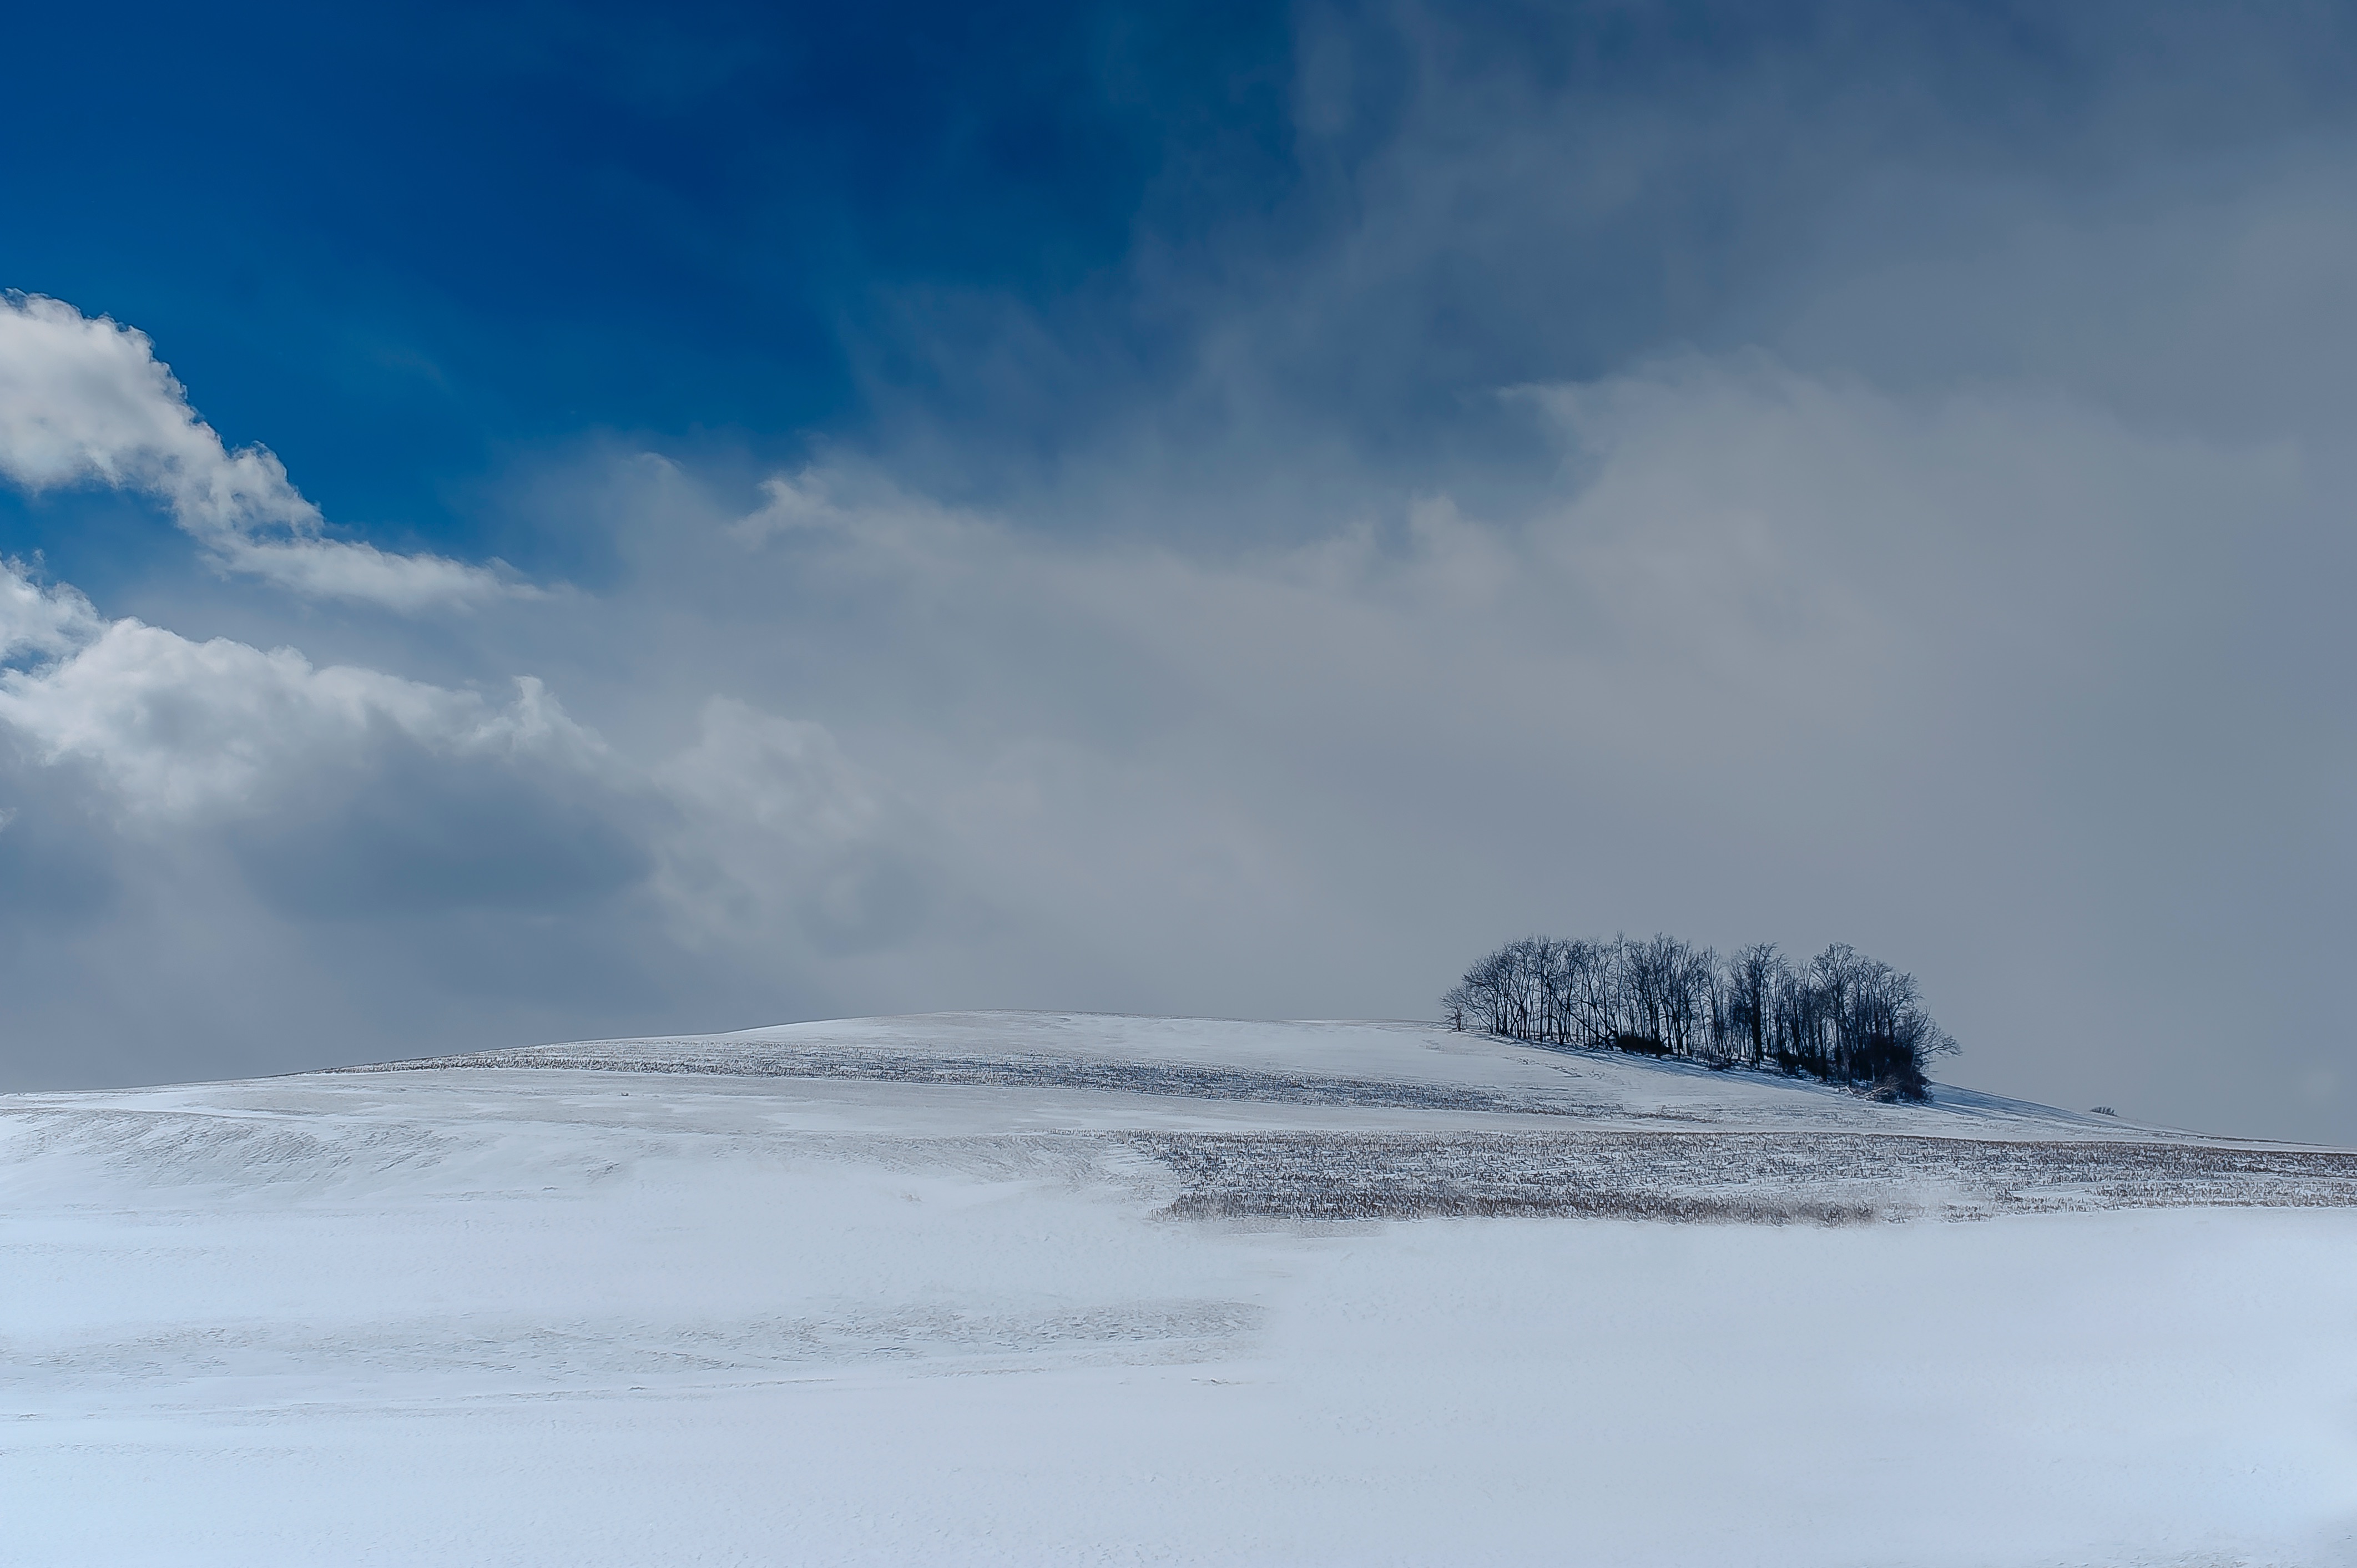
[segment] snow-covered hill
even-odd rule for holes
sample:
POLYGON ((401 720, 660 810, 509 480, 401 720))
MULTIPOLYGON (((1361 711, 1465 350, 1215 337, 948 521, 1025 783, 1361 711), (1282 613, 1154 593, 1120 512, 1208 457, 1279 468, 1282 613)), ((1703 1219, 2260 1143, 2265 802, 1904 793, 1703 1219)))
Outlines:
POLYGON ((1943 1089, 1932 1106, 1898 1106, 1775 1077, 1532 1047, 1405 1024, 1257 1024, 1058 1015, 955 1015, 537 1047, 248 1082, 0 1099, 0 1563, 1960 1563, 2344 1561, 2357 1502, 2357 1155, 2218 1141, 1943 1089))
MULTIPOLYGON (((411 1071, 438 1066, 568 1069, 1094 1090, 1196 1101, 1529 1114, 1630 1129, 1674 1125, 1772 1130, 1904 1131, 1950 1136, 2063 1138, 2153 1135, 2156 1130, 1944 1087, 1931 1108, 1883 1106, 1846 1091, 1760 1072, 1727 1072, 1606 1052, 1557 1050, 1408 1022, 1271 1022, 1006 1012, 946 1014, 800 1024, 724 1035, 583 1042, 391 1064, 370 1069, 411 1071)), ((1139 1113, 1134 1100, 1115 1118, 1126 1124, 1139 1113)))

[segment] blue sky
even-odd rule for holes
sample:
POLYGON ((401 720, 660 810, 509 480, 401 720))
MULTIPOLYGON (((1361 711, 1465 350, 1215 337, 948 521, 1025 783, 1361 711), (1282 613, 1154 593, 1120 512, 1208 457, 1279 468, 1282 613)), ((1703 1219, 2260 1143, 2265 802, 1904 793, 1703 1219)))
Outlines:
POLYGON ((879 297, 909 289, 977 290, 1041 306, 1120 265, 1146 205, 1183 232, 1231 202, 1263 207, 1283 194, 1287 24, 1280 12, 1176 6, 1160 15, 1081 9, 474 6, 386 8, 251 7, 231 18, 166 6, 22 18, 2 119, 13 144, 44 150, 9 171, 8 256, 18 287, 70 299, 156 334, 231 444, 266 439, 339 515, 381 520, 445 542, 466 537, 443 487, 476 477, 519 446, 606 427, 679 438, 721 431, 766 450, 869 417, 862 377, 902 375, 879 297), (1208 156, 1208 189, 1165 190, 1173 164, 1208 156))
POLYGON ((2357 239, 2352 23, 2334 6, 1623 5, 759 9, 563 5, 53 12, 17 19, 0 86, 0 284, 17 292, 0 337, 0 658, 3 1079, 22 1086, 195 1077, 530 1039, 969 1004, 1305 1015, 1419 1014, 1472 955, 1525 929, 1857 945, 1915 971, 1983 1086, 2247 1130, 2357 1138, 2333 971, 2352 927, 2344 617, 2357 239))
MULTIPOLYGON (((452 496, 520 449, 601 428, 680 442, 717 434, 767 456, 921 411, 990 427, 1037 457, 1089 439, 1095 393, 1152 399, 1184 375, 1200 317, 1316 259, 1365 218, 1362 176, 1447 92, 1469 162, 1523 111, 1562 134, 1539 156, 1600 188, 1450 240, 1364 292, 1399 341, 1312 338, 1287 358, 1300 397, 1367 444, 1428 443, 1466 398, 1516 381, 1590 377, 1666 343, 1730 348, 1791 331, 1791 292, 1840 266, 1822 221, 1845 208, 1846 241, 1886 252, 1949 245, 2008 193, 2103 199, 2174 158, 2300 133, 2331 115, 2350 39, 2327 10, 2270 40, 2244 24, 2147 8, 1742 6, 1452 7, 1447 27, 1368 11, 1238 7, 776 8, 500 5, 386 9, 244 6, 231 19, 162 6, 23 16, 0 122, 27 156, 6 173, 11 285, 135 324, 156 338, 231 444, 269 444, 333 513, 449 543, 492 524, 452 496), (960 359, 1010 310, 1033 315, 1064 364, 1029 369, 1019 411, 960 359)), ((1508 177, 1475 200, 1512 201, 1508 177)))

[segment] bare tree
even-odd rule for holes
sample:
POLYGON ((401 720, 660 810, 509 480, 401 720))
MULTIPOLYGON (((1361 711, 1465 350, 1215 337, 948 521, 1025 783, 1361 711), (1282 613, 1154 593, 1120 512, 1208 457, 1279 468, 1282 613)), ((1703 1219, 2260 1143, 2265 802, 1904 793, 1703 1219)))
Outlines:
POLYGON ((1829 1081, 1869 1084, 1895 1098, 1922 1098, 1927 1061, 1958 1047, 1925 1012, 1914 976, 1835 943, 1799 969, 1784 961, 1772 943, 1743 947, 1723 962, 1713 951, 1661 933, 1641 941, 1620 936, 1607 942, 1533 936, 1509 943, 1473 965, 1442 1000, 1451 1025, 1564 1048, 1616 1047, 1623 1050, 1807 1073, 1829 1081))
POLYGON ((1727 962, 1725 977, 1725 1009, 1727 1032, 1748 1065, 1759 1066, 1767 1058, 1771 1012, 1780 977, 1789 972, 1774 944, 1757 943, 1737 950, 1727 962))

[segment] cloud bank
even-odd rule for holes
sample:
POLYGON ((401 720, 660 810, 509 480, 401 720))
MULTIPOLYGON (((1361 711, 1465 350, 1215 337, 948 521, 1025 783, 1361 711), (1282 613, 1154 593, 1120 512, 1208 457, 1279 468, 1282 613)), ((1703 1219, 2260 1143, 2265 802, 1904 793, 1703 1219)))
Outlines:
POLYGON ((1178 139, 1122 263, 1057 289, 882 283, 842 318, 863 408, 822 431, 676 435, 591 429, 522 449, 469 502, 517 538, 562 541, 588 591, 524 597, 477 568, 401 556, 465 585, 375 600, 477 607, 425 625, 330 613, 327 584, 350 563, 264 453, 226 453, 136 333, 47 301, 12 305, 9 330, 81 400, 9 394, 7 474, 24 488, 113 484, 161 499, 221 564, 265 545, 320 566, 307 596, 162 582, 119 604, 17 567, 0 579, 0 889, 16 1082, 208 1074, 547 1038, 979 1004, 1297 1015, 1424 1015, 1465 961, 1527 929, 1853 943, 1916 972, 1977 1085, 2231 1130, 2357 1139, 2334 973, 2353 912, 2346 498, 2357 236, 2341 210, 2357 140, 2327 65, 2352 52, 2322 13, 2285 11, 2220 36, 2192 14, 2096 11, 1999 27, 1980 11, 1785 11, 1699 49, 1660 11, 1538 17, 1407 7, 1297 13, 1282 188, 1222 206, 1203 144, 1178 139))
MULTIPOLYGON (((2315 593, 2289 565, 2320 502, 2282 447, 2158 437, 2050 393, 1905 399, 1751 356, 1676 358, 1600 381, 1515 391, 1566 454, 1563 483, 1519 513, 1481 516, 1439 492, 1318 539, 1256 551, 1041 534, 1014 516, 933 500, 848 457, 772 474, 744 509, 719 478, 628 447, 568 465, 550 504, 594 510, 623 556, 630 592, 559 607, 500 657, 559 659, 564 695, 527 677, 499 696, 103 616, 70 588, 0 577, 16 667, 0 678, 0 729, 16 742, 20 818, 0 838, 83 839, 117 884, 87 930, 110 944, 141 886, 231 928, 393 947, 361 966, 374 976, 421 964, 443 1011, 399 1034, 489 1041, 516 1030, 717 1026, 796 1013, 1010 1004, 1298 1014, 1424 1013, 1458 958, 1495 930, 1700 925, 1710 940, 1770 929, 1803 950, 1838 935, 1914 964, 1992 1080, 2083 1099, 2136 1037, 2093 1051, 2077 1032, 2136 1020, 2154 1036, 2233 1030, 2252 1004, 2171 989, 2160 975, 2190 961, 2257 961, 2233 912, 2306 882, 2298 817, 2222 847, 2212 821, 2255 793, 2244 764, 2265 727, 2246 708, 2201 697, 2246 631, 2220 599, 2315 593), (483 930, 476 951, 429 957, 459 927, 483 930), (70 809, 40 784, 73 779, 70 809)), ((2298 1039, 2300 998, 2276 994, 2273 1030, 2298 1039)), ((2320 734, 2286 781, 2331 760, 2320 734)), ((2317 1072, 2292 1046, 2276 1073, 2317 1072)))

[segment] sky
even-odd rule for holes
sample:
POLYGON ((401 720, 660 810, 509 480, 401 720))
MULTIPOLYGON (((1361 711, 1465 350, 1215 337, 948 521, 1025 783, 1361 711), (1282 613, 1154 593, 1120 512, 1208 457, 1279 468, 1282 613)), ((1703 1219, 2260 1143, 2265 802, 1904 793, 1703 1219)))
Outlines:
POLYGON ((0 1090, 202 1079, 548 1040, 1001 1005, 1248 1016, 1421 1016, 1482 951, 1531 931, 1857 947, 1915 973, 1970 1086, 2228 1133, 2357 1143, 2344 955, 2357 934, 2349 426, 2357 400, 2357 18, 2328 5, 734 5, 57 6, 15 19, 0 87, 0 1090))

